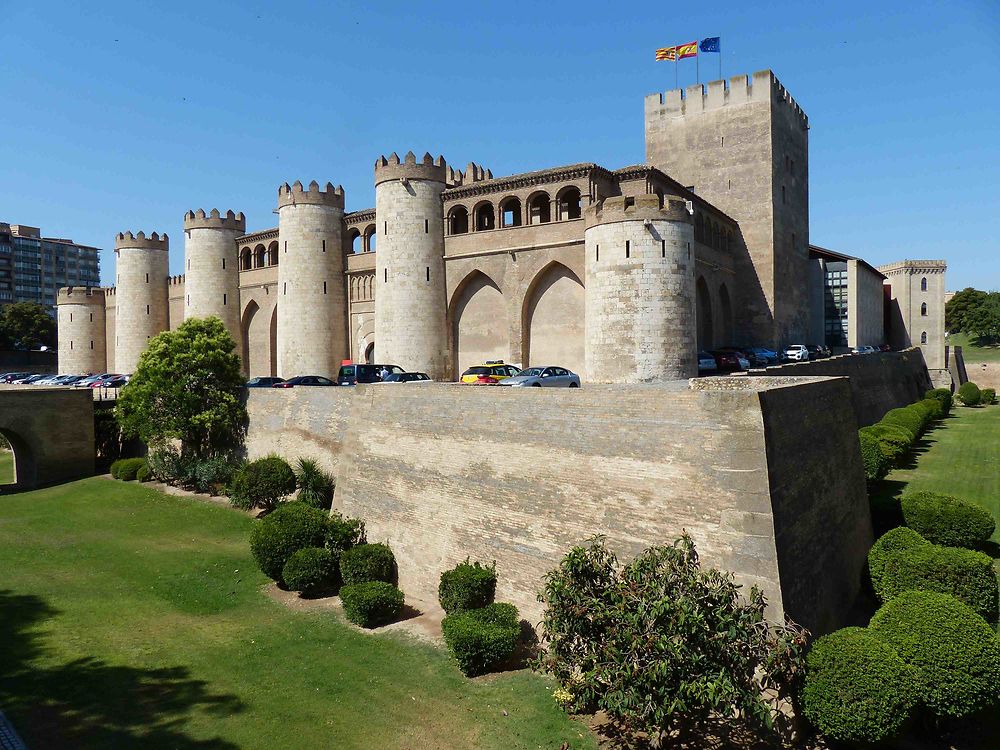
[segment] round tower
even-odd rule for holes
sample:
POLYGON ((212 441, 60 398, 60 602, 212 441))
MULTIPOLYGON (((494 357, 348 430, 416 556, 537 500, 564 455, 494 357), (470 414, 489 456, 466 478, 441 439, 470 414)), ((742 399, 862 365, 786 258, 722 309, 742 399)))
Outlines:
POLYGON ((168 329, 168 256, 169 242, 166 233, 161 236, 154 232, 148 237, 141 230, 137 235, 127 232, 118 234, 115 241, 117 285, 116 340, 114 347, 114 371, 125 374, 134 372, 140 356, 151 338, 168 329))
POLYGON ((662 208, 657 195, 647 195, 634 198, 612 197, 585 209, 586 323, 585 354, 588 380, 599 382, 653 382, 697 376, 695 285, 692 218, 683 199, 673 196, 664 196, 662 208))
POLYGON ((105 290, 100 288, 82 287, 65 287, 57 291, 58 361, 58 373, 63 374, 94 374, 107 372, 105 290))
POLYGON ((347 356, 347 305, 345 285, 343 242, 344 190, 329 183, 323 191, 314 180, 306 189, 297 181, 291 186, 285 184, 278 189, 279 233, 277 325, 278 376, 286 378, 302 375, 318 375, 336 379, 341 359, 347 356))
POLYGON ((223 217, 216 208, 208 214, 202 209, 186 212, 184 219, 185 245, 184 319, 215 316, 222 320, 237 346, 236 351, 242 358, 242 337, 240 325, 239 260, 236 238, 245 233, 246 224, 243 212, 236 214, 230 209, 223 217))
POLYGON ((447 306, 444 269, 444 236, 442 204, 447 168, 442 156, 435 160, 427 153, 419 164, 411 151, 402 162, 394 152, 389 158, 381 157, 375 163, 376 210, 377 230, 381 233, 376 254, 375 333, 375 356, 378 363, 395 364, 409 371, 424 371, 434 379, 448 378, 447 333, 447 306))

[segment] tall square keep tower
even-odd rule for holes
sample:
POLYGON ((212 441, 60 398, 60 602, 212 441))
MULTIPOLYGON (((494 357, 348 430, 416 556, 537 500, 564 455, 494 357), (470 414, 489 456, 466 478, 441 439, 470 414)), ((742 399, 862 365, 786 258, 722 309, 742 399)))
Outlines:
POLYGON ((689 187, 739 222, 742 238, 736 250, 742 253, 738 320, 740 343, 802 344, 808 331, 808 250, 809 244, 808 183, 808 118, 769 69, 752 74, 647 96, 645 100, 646 161, 689 187))

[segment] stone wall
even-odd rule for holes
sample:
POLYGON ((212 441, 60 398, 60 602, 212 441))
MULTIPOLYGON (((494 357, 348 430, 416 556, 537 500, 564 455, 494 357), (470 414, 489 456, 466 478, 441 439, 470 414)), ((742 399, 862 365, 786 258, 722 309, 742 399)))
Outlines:
POLYGON ((840 355, 821 360, 788 363, 750 371, 751 376, 802 377, 806 376, 847 377, 850 383, 850 399, 859 427, 874 424, 890 409, 907 405, 921 399, 932 384, 920 348, 913 348, 898 352, 886 352, 863 355, 840 355))
POLYGON ((601 532, 624 560, 689 530, 707 564, 734 571, 742 584, 762 586, 769 598, 774 618, 785 612, 818 633, 837 627, 858 588, 871 535, 863 477, 854 435, 858 425, 835 408, 851 398, 845 379, 794 380, 714 378, 697 381, 698 391, 681 382, 643 386, 593 386, 571 390, 478 388, 441 384, 253 391, 250 397, 250 456, 276 451, 287 456, 313 455, 337 472, 336 509, 366 519, 369 541, 388 541, 397 555, 401 588, 415 600, 434 601, 440 572, 468 557, 497 561, 500 578, 497 598, 515 603, 530 622, 538 622, 542 611, 535 598, 543 577, 571 546, 601 532))

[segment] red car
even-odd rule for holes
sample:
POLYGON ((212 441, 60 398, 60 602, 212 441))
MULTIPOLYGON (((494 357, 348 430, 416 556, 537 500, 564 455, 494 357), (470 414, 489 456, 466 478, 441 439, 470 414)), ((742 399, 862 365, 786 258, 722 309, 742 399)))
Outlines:
POLYGON ((741 370, 738 353, 734 351, 724 350, 714 350, 709 353, 715 358, 718 371, 737 371, 741 370))

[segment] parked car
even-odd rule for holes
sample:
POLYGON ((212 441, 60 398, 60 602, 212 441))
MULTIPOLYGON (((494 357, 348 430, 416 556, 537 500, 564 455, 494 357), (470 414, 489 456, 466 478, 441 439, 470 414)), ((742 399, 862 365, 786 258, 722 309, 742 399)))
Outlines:
POLYGON ((704 351, 698 351, 698 370, 699 374, 705 374, 717 372, 718 368, 715 358, 713 357, 711 353, 704 351))
POLYGON ((124 376, 122 374, 110 373, 98 377, 91 382, 88 387, 93 388, 97 388, 108 387, 108 383, 124 376))
POLYGON ((823 358, 824 354, 822 348, 817 345, 814 344, 810 345, 805 345, 809 353, 809 360, 817 360, 823 358))
POLYGON ((497 385, 515 387, 564 387, 575 388, 580 387, 580 376, 564 368, 555 366, 545 366, 543 367, 530 367, 519 371, 516 375, 500 380, 497 385))
POLYGON ((780 358, 778 352, 764 347, 751 347, 746 350, 746 353, 755 355, 761 359, 766 363, 765 365, 777 364, 780 358))
POLYGON ((720 372, 731 372, 741 370, 740 359, 735 352, 728 350, 711 350, 709 353, 713 356, 716 362, 717 368, 720 372))
POLYGON ((0 382, 10 384, 17 380, 27 377, 33 374, 28 372, 9 372, 11 373, 6 373, 0 378, 0 382))
POLYGON ((722 347, 720 351, 731 351, 736 354, 740 362, 741 369, 745 370, 750 368, 751 366, 760 367, 766 366, 767 360, 761 356, 757 355, 749 350, 737 347, 722 347))
MULTIPOLYGON (((878 347, 877 348, 879 352, 887 352, 892 350, 891 346, 888 344, 883 344, 878 347)), ((946 338, 947 336, 947 331, 946 333, 946 338)))
POLYGON ((18 384, 22 385, 27 384, 33 384, 38 381, 47 377, 47 374, 32 374, 12 381, 11 380, 12 384, 18 384))
POLYGON ((469 384, 495 384, 504 379, 515 376, 520 372, 520 368, 505 363, 501 360, 491 360, 481 365, 470 367, 461 374, 460 381, 469 384))
POLYGON ((810 357, 808 348, 804 345, 800 344, 795 344, 787 347, 784 351, 785 358, 789 361, 808 361, 810 357))
POLYGON ((276 388, 292 388, 298 386, 335 386, 338 384, 331 380, 322 376, 297 376, 270 386, 276 388))
POLYGON ((116 376, 115 374, 107 373, 96 374, 85 377, 73 384, 76 387, 92 387, 94 383, 100 380, 108 379, 116 376))
POLYGON ((284 382, 283 378, 271 376, 255 376, 247 381, 246 386, 248 388, 268 388, 273 386, 278 383, 284 382))
POLYGON ((399 383, 422 382, 432 382, 427 374, 422 372, 402 372, 400 373, 391 373, 383 379, 383 383, 399 383))
POLYGON ((852 354, 866 354, 875 353, 878 351, 875 347, 868 345, 860 346, 852 348, 852 354))
POLYGON ((336 385, 354 385, 360 383, 373 383, 383 381, 380 373, 384 370, 388 370, 389 374, 405 372, 399 365, 387 364, 363 364, 359 363, 340 366, 336 385))
POLYGON ((123 375, 101 381, 99 385, 95 385, 96 388, 104 388, 115 389, 124 387, 130 381, 130 376, 123 375))

